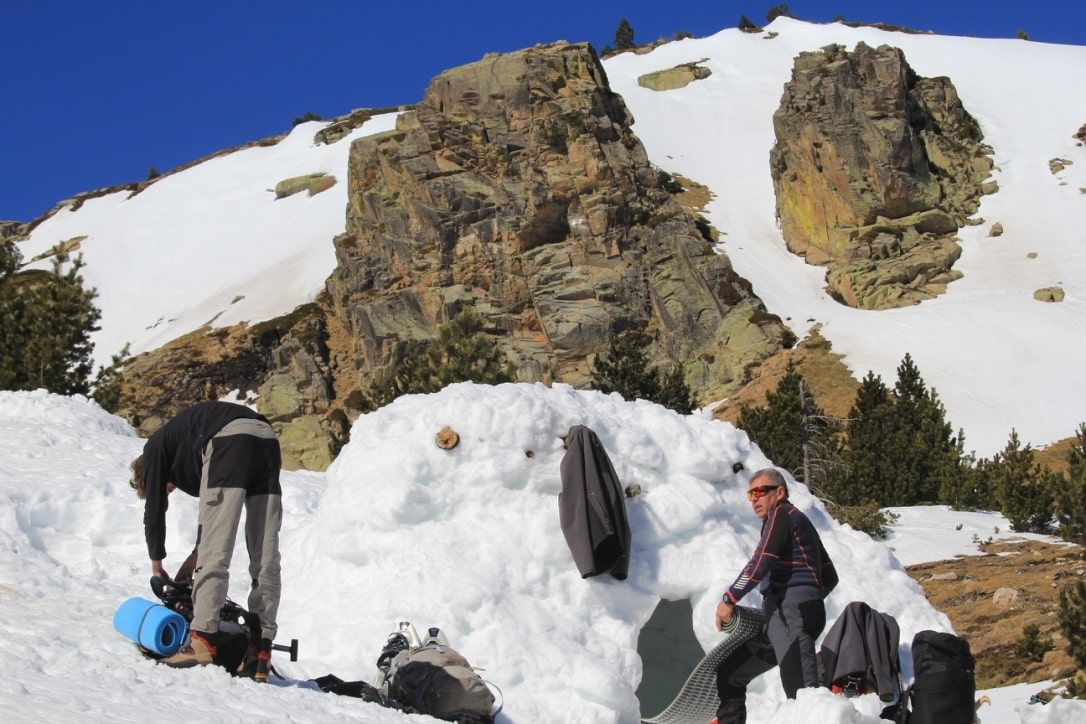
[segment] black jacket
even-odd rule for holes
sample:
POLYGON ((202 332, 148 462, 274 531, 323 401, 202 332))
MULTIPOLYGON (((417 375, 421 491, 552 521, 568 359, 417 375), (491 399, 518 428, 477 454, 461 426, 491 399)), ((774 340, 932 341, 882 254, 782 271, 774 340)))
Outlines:
POLYGON ((190 495, 199 497, 203 450, 208 441, 228 423, 236 419, 246 418, 267 421, 263 416, 244 406, 225 402, 207 401, 185 409, 156 431, 146 442, 143 452, 143 462, 146 480, 144 526, 150 560, 162 560, 165 556, 165 516, 168 506, 167 482, 190 495))
POLYGON ((851 602, 844 610, 826 635, 818 655, 819 670, 825 686, 829 687, 834 681, 849 674, 860 673, 873 685, 879 695, 900 694, 899 626, 893 616, 871 609, 865 602, 851 602))
POLYGON ((612 465, 596 433, 587 427, 578 425, 571 428, 566 437, 567 451, 561 463, 562 492, 559 498, 559 511, 562 530, 582 578, 609 572, 617 579, 625 579, 628 574, 631 538, 625 506, 625 494, 612 465))

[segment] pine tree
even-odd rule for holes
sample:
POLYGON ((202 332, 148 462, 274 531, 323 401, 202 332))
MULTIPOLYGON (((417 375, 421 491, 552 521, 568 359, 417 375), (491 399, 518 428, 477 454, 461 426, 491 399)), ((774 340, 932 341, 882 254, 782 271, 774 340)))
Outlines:
POLYGON ((1055 488, 1056 515, 1059 525, 1059 532, 1061 537, 1076 544, 1086 546, 1086 423, 1081 423, 1075 433, 1076 438, 1067 456, 1069 469, 1067 479, 1055 488))
POLYGON ((379 403, 384 404, 403 394, 435 392, 454 382, 470 381, 485 384, 497 384, 514 380, 515 371, 490 337, 483 333, 485 321, 473 308, 467 308, 446 324, 439 326, 438 335, 420 354, 408 357, 387 385, 377 390, 374 395, 379 403))
POLYGON ((1060 592, 1060 601, 1058 619, 1061 631, 1068 642, 1067 652, 1080 670, 1086 669, 1086 581, 1077 580, 1070 586, 1063 588, 1060 592))
POLYGON ((741 15, 738 24, 738 29, 744 32, 758 32, 762 29, 754 23, 745 15, 741 15))
POLYGON ((130 344, 126 344, 120 352, 111 356, 111 362, 109 366, 100 367, 95 379, 92 397, 107 412, 115 412, 119 405, 121 396, 122 376, 123 367, 130 359, 130 344))
POLYGON ((1029 443, 1022 447, 1016 431, 1012 430, 1008 443, 995 460, 991 472, 992 485, 999 500, 1002 512, 1010 521, 1013 529, 1017 531, 1028 531, 1042 529, 1052 518, 1052 497, 1054 480, 1051 472, 1034 464, 1034 453, 1029 443))
POLYGON ((88 393, 92 364, 90 358, 93 347, 89 335, 96 330, 100 313, 93 303, 97 291, 83 288, 82 257, 77 257, 65 271, 64 266, 70 260, 65 253, 54 256, 51 272, 34 271, 15 274, 22 257, 10 240, 0 256, 0 389, 44 389, 61 394, 88 393))
POLYGON ((619 23, 615 31, 614 38, 614 48, 620 51, 630 49, 635 47, 634 38, 634 30, 626 18, 622 18, 619 23))
POLYGON ((667 373, 651 366, 647 351, 652 340, 644 333, 632 331, 613 339, 608 352, 597 356, 591 368, 592 386, 599 391, 606 393, 618 392, 626 400, 642 399, 660 404, 683 414, 689 414, 694 408, 691 391, 684 380, 682 366, 677 366, 667 373))
POLYGON ((742 405, 737 423, 775 464, 790 471, 800 480, 810 487, 823 489, 828 476, 836 461, 833 454, 836 450, 832 437, 833 420, 824 414, 815 402, 803 378, 791 360, 785 373, 774 390, 767 393, 764 407, 742 405))
POLYGON ((650 367, 647 349, 651 339, 639 332, 629 332, 613 339, 607 353, 596 357, 591 370, 593 387, 606 394, 617 392, 625 399, 630 400, 638 399, 655 400, 660 394, 658 374, 650 367))
POLYGON ((768 9, 766 17, 766 22, 771 23, 778 17, 782 16, 789 17, 794 17, 786 3, 781 3, 772 6, 768 9))
POLYGON ((676 365, 670 372, 660 377, 660 391, 659 404, 685 415, 692 413, 695 407, 691 391, 685 381, 681 365, 676 365))
POLYGON ((848 472, 844 482, 836 493, 836 502, 842 505, 856 505, 867 500, 873 500, 883 504, 891 504, 884 488, 885 481, 891 478, 890 461, 885 452, 889 439, 896 431, 893 400, 888 389, 879 376, 870 371, 862 381, 855 401, 848 415, 847 438, 845 457, 848 472))

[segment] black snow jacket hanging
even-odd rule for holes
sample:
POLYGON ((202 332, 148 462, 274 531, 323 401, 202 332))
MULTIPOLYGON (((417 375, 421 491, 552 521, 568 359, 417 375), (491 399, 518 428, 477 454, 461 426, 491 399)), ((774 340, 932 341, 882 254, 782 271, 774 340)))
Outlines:
POLYGON ((626 513, 624 492, 613 467, 596 433, 587 427, 578 425, 571 428, 565 438, 567 451, 561 463, 562 492, 559 497, 559 508, 561 528, 582 578, 608 573, 620 580, 627 578, 631 543, 631 535, 626 513))
POLYGON ((893 616, 872 609, 865 602, 853 602, 848 604, 826 635, 818 655, 819 670, 825 686, 830 687, 833 682, 850 674, 862 674, 864 679, 871 684, 879 695, 890 698, 900 696, 899 626, 893 616))

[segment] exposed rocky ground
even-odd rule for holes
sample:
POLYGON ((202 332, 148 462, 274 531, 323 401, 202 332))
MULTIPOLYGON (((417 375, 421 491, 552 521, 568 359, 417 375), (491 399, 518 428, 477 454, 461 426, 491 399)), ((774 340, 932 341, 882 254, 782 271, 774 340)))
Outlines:
POLYGON ((949 616, 957 633, 967 639, 977 663, 976 680, 978 690, 1025 681, 1054 680, 1073 676, 1075 667, 1065 650, 1067 642, 1060 633, 1057 621, 1060 588, 1086 575, 1086 564, 1081 547, 1020 540, 994 542, 981 547, 985 555, 909 566, 908 573, 923 586, 928 599, 936 608, 949 616), (1014 649, 1024 627, 1031 624, 1038 626, 1041 639, 1052 637, 1054 648, 1046 653, 1041 661, 1033 661, 1016 656, 1014 649))
POLYGON ((875 50, 860 42, 852 53, 837 45, 799 55, 773 121, 777 139, 770 158, 781 229, 790 250, 805 257, 809 263, 828 266, 827 288, 834 297, 847 305, 872 309, 906 306, 937 295, 961 274, 951 268, 961 253, 954 234, 977 210, 981 194, 996 191, 994 182, 984 182, 993 166, 978 125, 962 105, 949 78, 918 78, 899 49, 883 45, 875 50))

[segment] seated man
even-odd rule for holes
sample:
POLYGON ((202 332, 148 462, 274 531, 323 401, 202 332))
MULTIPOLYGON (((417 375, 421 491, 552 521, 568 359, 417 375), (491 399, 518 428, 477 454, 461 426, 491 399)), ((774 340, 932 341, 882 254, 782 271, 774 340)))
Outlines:
POLYGON ((766 628, 723 662, 717 670, 717 687, 720 700, 717 716, 718 724, 742 724, 746 719, 746 688, 750 681, 778 664, 786 696, 794 699, 798 688, 819 685, 815 644, 826 622, 823 599, 837 585, 837 575, 817 533, 809 519, 789 502, 785 478, 777 469, 769 468, 756 472, 750 481, 747 494, 756 515, 763 521, 761 536, 753 555, 716 609, 717 630, 732 619, 735 606, 747 592, 762 583, 766 628))

